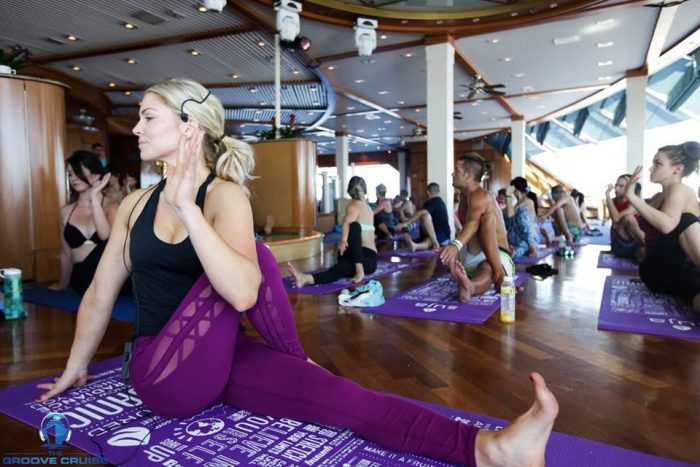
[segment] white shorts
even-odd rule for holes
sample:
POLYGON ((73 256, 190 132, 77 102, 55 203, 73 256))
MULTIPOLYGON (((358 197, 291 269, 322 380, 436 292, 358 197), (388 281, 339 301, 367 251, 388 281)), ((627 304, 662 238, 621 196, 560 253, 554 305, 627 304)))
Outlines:
MULTIPOLYGON (((482 251, 477 254, 473 255, 468 252, 465 245, 460 252, 460 259, 465 268, 468 276, 473 276, 476 272, 478 265, 487 260, 484 251, 482 251)), ((507 276, 514 277, 515 271, 515 265, 510 255, 503 250, 499 249, 498 251, 504 271, 507 276)))

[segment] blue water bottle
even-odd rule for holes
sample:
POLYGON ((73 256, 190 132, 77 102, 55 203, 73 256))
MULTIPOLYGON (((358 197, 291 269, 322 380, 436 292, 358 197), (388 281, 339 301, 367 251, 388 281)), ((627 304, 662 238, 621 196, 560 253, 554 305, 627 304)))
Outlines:
POLYGON ((0 270, 0 275, 4 280, 3 292, 4 294, 4 312, 6 320, 21 319, 25 317, 25 313, 23 297, 22 274, 21 270, 13 268, 9 268, 0 270))

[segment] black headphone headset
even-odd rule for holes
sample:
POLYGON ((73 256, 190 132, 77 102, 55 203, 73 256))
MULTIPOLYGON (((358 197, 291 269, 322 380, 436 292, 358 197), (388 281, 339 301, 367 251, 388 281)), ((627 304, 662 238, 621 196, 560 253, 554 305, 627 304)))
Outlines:
POLYGON ((199 100, 192 98, 187 99, 182 102, 180 110, 180 119, 186 124, 189 120, 189 116, 188 114, 184 112, 184 106, 186 103, 191 101, 200 104, 204 103, 211 93, 211 91, 208 91, 206 96, 203 99, 199 100))

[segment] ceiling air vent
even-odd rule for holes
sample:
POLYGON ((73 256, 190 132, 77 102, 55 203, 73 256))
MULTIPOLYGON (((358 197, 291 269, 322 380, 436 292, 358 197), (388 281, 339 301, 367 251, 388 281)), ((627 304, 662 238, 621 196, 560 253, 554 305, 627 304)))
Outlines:
POLYGON ((167 21, 163 18, 148 12, 144 11, 137 12, 132 17, 142 22, 152 25, 159 25, 164 23, 167 21))

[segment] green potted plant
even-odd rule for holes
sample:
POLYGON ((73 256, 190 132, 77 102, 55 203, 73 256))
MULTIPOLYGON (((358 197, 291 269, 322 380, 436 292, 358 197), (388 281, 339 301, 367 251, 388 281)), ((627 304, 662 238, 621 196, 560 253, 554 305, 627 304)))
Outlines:
POLYGON ((16 44, 11 47, 10 52, 0 49, 0 74, 16 74, 16 70, 17 70, 26 65, 27 60, 31 55, 27 47, 17 44, 16 44))
POLYGON ((290 115, 290 121, 288 126, 281 126, 278 131, 275 127, 274 118, 272 121, 272 129, 269 131, 260 133, 259 137, 261 141, 280 139, 289 139, 301 137, 304 129, 295 127, 295 122, 296 116, 293 114, 290 115))

